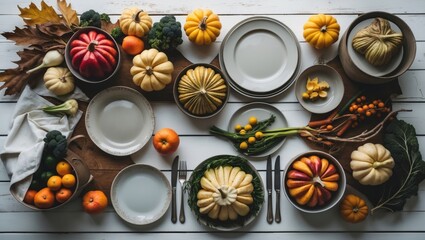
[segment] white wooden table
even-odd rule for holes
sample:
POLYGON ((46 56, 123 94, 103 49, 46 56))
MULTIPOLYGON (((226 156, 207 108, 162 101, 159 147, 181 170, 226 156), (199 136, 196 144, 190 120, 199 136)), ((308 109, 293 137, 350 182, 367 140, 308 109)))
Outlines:
MULTIPOLYGON (((9 178, 0 162, 0 239, 83 239, 217 239, 229 238, 250 239, 291 239, 297 237, 301 239, 347 239, 352 238, 385 239, 425 239, 425 184, 421 184, 418 196, 409 200, 402 212, 392 213, 379 213, 356 225, 345 223, 339 215, 336 208, 322 214, 304 214, 292 207, 284 196, 281 200, 283 221, 279 224, 267 224, 265 207, 253 223, 235 232, 216 232, 197 223, 193 215, 186 206, 187 219, 185 224, 172 224, 170 220, 170 209, 164 217, 152 225, 139 227, 125 223, 110 206, 104 213, 97 215, 86 214, 82 210, 80 198, 56 211, 44 212, 31 211, 20 204, 9 194, 9 178)), ((113 20, 117 19, 123 9, 136 4, 153 15, 155 21, 165 14, 175 14, 182 23, 186 14, 197 7, 209 8, 218 13, 223 24, 222 32, 216 44, 220 44, 229 29, 239 21, 254 15, 268 16, 280 20, 292 29, 300 43, 302 56, 301 70, 315 63, 319 55, 331 60, 336 54, 338 42, 326 51, 316 51, 305 42, 302 36, 302 26, 311 14, 322 13, 333 14, 341 25, 341 35, 358 14, 373 11, 385 11, 396 15, 404 20, 411 28, 417 40, 417 56, 412 66, 399 80, 403 94, 394 98, 394 109, 409 108, 412 112, 399 114, 399 118, 414 125, 419 139, 421 152, 425 155, 425 99, 423 91, 425 87, 425 1, 421 0, 363 0, 352 1, 346 0, 275 0, 265 1, 251 0, 239 1, 217 0, 155 1, 151 0, 139 1, 128 0, 112 1, 68 0, 79 14, 90 9, 111 14, 113 20)), ((181 135, 181 145, 176 153, 183 159, 188 161, 188 168, 193 170, 202 160, 217 154, 236 154, 235 150, 227 142, 208 134, 208 128, 214 124, 221 127, 225 127, 232 113, 247 102, 254 101, 232 91, 229 102, 223 111, 217 116, 207 120, 194 120, 181 113, 174 102, 152 102, 156 120, 156 130, 165 127, 171 127, 181 135)), ((310 115, 297 103, 292 86, 288 91, 274 98, 266 100, 282 111, 286 116, 290 126, 306 125, 310 115)), ((0 4, 0 32, 11 31, 14 27, 23 25, 17 6, 26 7, 30 4, 31 0, 2 0, 0 4)), ((172 157, 160 157, 149 143, 140 151, 132 156, 134 162, 149 164, 163 171, 169 177, 172 157)), ((3 90, 0 94, 0 143, 2 148, 8 134, 10 118, 19 96, 3 96, 3 90)), ((0 36, 0 71, 14 66, 11 61, 19 59, 15 53, 20 48, 0 36)), ((298 137, 291 137, 276 154, 281 154, 283 167, 292 156, 309 149, 298 137)), ((265 178, 265 158, 252 162, 265 178)), ((46 0, 49 5, 56 6, 56 0, 46 0)))

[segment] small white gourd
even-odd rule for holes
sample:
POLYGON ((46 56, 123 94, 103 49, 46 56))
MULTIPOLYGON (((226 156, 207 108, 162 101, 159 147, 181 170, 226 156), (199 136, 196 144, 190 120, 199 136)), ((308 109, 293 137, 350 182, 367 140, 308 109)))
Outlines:
POLYGON ((75 87, 74 78, 72 74, 69 70, 68 68, 60 67, 49 67, 43 77, 45 87, 54 94, 59 96, 67 94, 73 91, 75 87))
POLYGON ((351 153, 351 159, 350 166, 353 171, 353 177, 357 180, 364 185, 379 185, 387 181, 391 177, 393 172, 392 170, 395 164, 394 160, 391 156, 391 154, 385 147, 380 144, 366 143, 351 153))

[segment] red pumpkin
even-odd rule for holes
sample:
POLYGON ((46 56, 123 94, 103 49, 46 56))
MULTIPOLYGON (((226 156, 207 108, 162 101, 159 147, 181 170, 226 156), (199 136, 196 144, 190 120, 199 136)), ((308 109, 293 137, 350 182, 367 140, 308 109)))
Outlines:
POLYGON ((156 132, 153 139, 153 144, 155 149, 160 153, 165 155, 170 154, 176 151, 178 147, 180 142, 178 134, 173 130, 169 128, 163 128, 156 132))
POLYGON ((76 39, 71 42, 70 54, 72 61, 72 66, 85 78, 92 80, 100 79, 104 78, 112 73, 116 67, 117 61, 116 59, 118 54, 117 50, 113 41, 109 39, 103 34, 93 30, 86 33, 81 33, 76 39))

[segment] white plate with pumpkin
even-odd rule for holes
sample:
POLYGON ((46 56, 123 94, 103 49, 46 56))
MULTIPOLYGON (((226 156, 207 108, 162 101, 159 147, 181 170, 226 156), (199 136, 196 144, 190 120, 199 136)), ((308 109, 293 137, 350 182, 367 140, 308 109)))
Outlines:
POLYGON ((154 116, 152 108, 148 101, 142 94, 135 90, 127 87, 119 86, 115 86, 104 90, 96 95, 90 102, 86 111, 85 122, 88 134, 94 143, 102 150, 112 155, 119 156, 124 156, 129 155, 139 150, 148 142, 152 135, 154 128, 154 116))
POLYGON ((235 230, 247 225, 253 221, 261 210, 264 199, 264 187, 261 177, 253 166, 245 159, 238 156, 224 155, 219 155, 208 158, 195 168, 188 181, 186 186, 189 191, 188 203, 198 222, 205 226, 215 229, 225 231, 235 230))
POLYGON ((297 72, 300 58, 298 41, 291 30, 284 24, 274 19, 266 17, 253 17, 244 20, 234 26, 228 33, 223 41, 220 51, 220 64, 232 81, 232 85, 243 94, 246 92, 249 94, 268 95, 275 92, 280 92, 282 87, 289 85, 292 81, 297 72))

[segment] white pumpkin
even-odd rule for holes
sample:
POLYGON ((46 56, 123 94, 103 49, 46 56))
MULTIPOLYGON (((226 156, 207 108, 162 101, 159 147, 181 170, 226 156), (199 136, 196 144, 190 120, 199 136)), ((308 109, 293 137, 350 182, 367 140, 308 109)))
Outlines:
POLYGON ((353 171, 353 177, 357 180, 364 185, 379 185, 387 181, 391 177, 393 172, 392 170, 395 164, 394 160, 391 156, 391 154, 385 147, 380 144, 366 143, 351 153, 351 159, 350 166, 353 171))
POLYGON ((60 67, 49 67, 43 77, 44 83, 46 88, 54 94, 59 96, 67 94, 73 91, 75 87, 74 78, 72 74, 68 68, 60 67))
POLYGON ((198 192, 197 197, 198 198, 197 205, 201 214, 208 214, 209 217, 213 219, 219 219, 220 221, 235 220, 240 216, 246 216, 250 210, 249 205, 253 203, 252 193, 254 189, 252 182, 253 176, 244 172, 239 167, 221 166, 214 169, 210 169, 206 170, 200 182, 202 189, 198 192))

